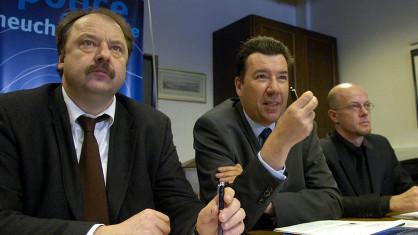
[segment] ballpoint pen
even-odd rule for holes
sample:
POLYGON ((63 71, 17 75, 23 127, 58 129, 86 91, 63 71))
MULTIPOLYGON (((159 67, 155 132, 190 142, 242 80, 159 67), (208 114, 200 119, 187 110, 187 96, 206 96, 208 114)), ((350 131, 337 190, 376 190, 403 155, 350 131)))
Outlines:
POLYGON ((296 89, 291 86, 289 88, 291 97, 292 99, 292 101, 296 101, 298 98, 297 94, 296 89))
MULTIPOLYGON (((224 191, 225 183, 223 182, 219 182, 217 188, 218 204, 218 206, 219 214, 221 210, 224 209, 224 191)), ((218 235, 222 235, 223 233, 222 227, 221 226, 221 222, 218 222, 218 235)))

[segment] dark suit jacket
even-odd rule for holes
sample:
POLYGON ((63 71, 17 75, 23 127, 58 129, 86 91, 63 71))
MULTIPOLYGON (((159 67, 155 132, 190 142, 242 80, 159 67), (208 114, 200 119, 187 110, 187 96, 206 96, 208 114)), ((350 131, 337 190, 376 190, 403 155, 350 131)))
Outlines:
MULTIPOLYGON (((0 234, 86 234, 94 223, 90 222, 83 222, 82 196, 80 190, 80 174, 69 123, 68 113, 62 96, 61 85, 54 84, 31 90, 15 92, 0 96, 0 234)), ((107 183, 106 187, 109 204, 110 224, 118 223, 147 208, 153 208, 166 214, 170 217, 173 234, 184 234, 191 233, 198 213, 203 206, 195 196, 190 185, 186 180, 173 143, 170 122, 165 115, 145 105, 139 104, 121 95, 117 95, 115 119, 110 131, 110 138, 108 160, 107 183)))
POLYGON ((391 146, 387 139, 383 136, 372 134, 365 136, 363 143, 366 148, 367 161, 369 166, 369 172, 372 190, 372 194, 363 195, 359 195, 358 190, 359 184, 353 176, 357 173, 353 166, 351 158, 355 157, 350 152, 339 137, 338 137, 334 131, 331 135, 320 140, 320 143, 330 169, 333 173, 343 197, 343 215, 349 217, 383 217, 389 210, 389 201, 390 195, 400 194, 410 188, 413 184, 412 180, 406 171, 401 167, 391 146))
POLYGON ((244 115, 241 104, 238 99, 231 99, 225 101, 201 117, 196 123, 194 129, 194 147, 196 151, 196 159, 200 188, 201 200, 208 202, 216 193, 217 180, 215 176, 218 167, 240 163, 244 169, 243 173, 235 179, 233 186, 247 215, 245 222, 247 230, 252 228, 261 217, 270 200, 274 202, 277 226, 283 226, 317 220, 337 218, 341 216, 341 204, 337 186, 328 168, 324 157, 320 149, 317 135, 313 133, 292 148, 286 162, 286 172, 287 178, 283 183, 275 179, 261 164, 257 157, 260 147, 258 141, 244 115))

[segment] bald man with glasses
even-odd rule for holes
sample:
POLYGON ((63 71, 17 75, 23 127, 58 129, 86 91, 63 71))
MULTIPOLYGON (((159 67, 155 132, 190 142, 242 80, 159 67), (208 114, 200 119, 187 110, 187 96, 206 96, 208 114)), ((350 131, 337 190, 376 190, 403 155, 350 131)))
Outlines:
POLYGON ((418 187, 414 186, 411 177, 401 166, 389 142, 385 137, 371 133, 371 112, 374 106, 369 100, 367 92, 359 86, 351 83, 342 83, 331 89, 328 95, 329 110, 328 115, 334 124, 335 131, 325 138, 321 139, 320 143, 330 169, 334 176, 343 197, 343 217, 382 217, 389 212, 405 212, 418 211, 418 187))

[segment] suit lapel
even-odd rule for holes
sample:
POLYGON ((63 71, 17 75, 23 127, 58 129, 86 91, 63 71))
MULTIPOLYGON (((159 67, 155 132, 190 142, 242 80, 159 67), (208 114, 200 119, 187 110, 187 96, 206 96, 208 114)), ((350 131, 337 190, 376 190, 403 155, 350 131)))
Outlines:
POLYGON ((357 177, 351 177, 356 174, 356 170, 353 165, 353 162, 351 154, 349 154, 347 149, 344 145, 336 136, 332 136, 334 142, 336 146, 336 150, 338 159, 340 165, 343 170, 347 180, 350 184, 352 188, 352 189, 356 195, 359 195, 360 190, 358 187, 360 184, 357 177))
POLYGON ((57 86, 52 94, 51 101, 49 108, 52 118, 52 123, 56 136, 59 152, 64 189, 67 200, 76 220, 83 220, 82 198, 81 193, 79 171, 73 139, 72 140, 71 128, 66 105, 63 99, 62 90, 61 86, 57 86))
POLYGON ((247 138, 248 138, 248 142, 250 143, 253 153, 256 154, 260 151, 261 147, 259 144, 257 137, 255 136, 253 131, 245 116, 241 103, 238 101, 235 106, 237 112, 238 112, 240 119, 239 117, 241 128, 239 129, 244 130, 245 134, 244 136, 247 138))
POLYGON ((127 191, 133 163, 134 150, 136 141, 135 136, 134 120, 125 107, 117 99, 115 119, 110 131, 110 137, 108 159, 107 181, 106 186, 109 204, 109 210, 110 222, 113 223, 117 222, 118 215, 127 191))

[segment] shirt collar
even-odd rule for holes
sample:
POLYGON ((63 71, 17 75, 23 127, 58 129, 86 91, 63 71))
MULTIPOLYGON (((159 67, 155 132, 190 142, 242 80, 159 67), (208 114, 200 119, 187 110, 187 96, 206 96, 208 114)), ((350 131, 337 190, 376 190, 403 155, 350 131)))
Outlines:
POLYGON ((109 122, 109 126, 113 125, 114 120, 116 104, 116 99, 114 95, 111 105, 106 109, 102 112, 95 116, 92 115, 85 112, 78 107, 68 95, 65 90, 63 86, 62 85, 62 90, 64 101, 67 107, 68 112, 71 125, 73 125, 76 123, 76 119, 81 116, 84 115, 90 117, 95 118, 104 114, 106 114, 110 117, 106 120, 109 122))
POLYGON ((243 108, 244 115, 245 117, 249 123, 252 130, 256 137, 258 137, 262 131, 266 128, 270 128, 272 131, 275 127, 275 122, 274 122, 267 126, 264 126, 252 120, 246 113, 244 109, 243 108))
POLYGON ((335 130, 334 132, 337 139, 342 142, 345 147, 350 151, 358 156, 361 156, 363 153, 363 149, 365 149, 366 148, 364 139, 362 143, 359 147, 358 145, 358 147, 353 144, 349 141, 347 140, 343 137, 335 130))

